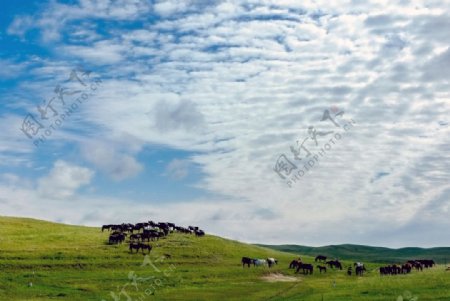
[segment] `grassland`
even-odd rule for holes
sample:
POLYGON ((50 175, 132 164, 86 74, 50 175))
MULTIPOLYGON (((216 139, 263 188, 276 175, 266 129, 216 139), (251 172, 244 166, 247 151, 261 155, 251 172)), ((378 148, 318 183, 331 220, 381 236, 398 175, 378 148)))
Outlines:
MULTIPOLYGON (((198 237, 174 233, 169 237, 153 243, 154 248, 148 258, 140 254, 130 254, 125 245, 113 246, 106 244, 108 234, 97 228, 64 225, 29 219, 5 217, 0 217, 0 300, 113 300, 123 288, 127 295, 122 294, 118 300, 313 300, 334 300, 339 301, 358 300, 397 300, 402 294, 410 300, 405 291, 409 292, 419 300, 450 300, 450 272, 446 272, 442 265, 430 270, 399 276, 380 277, 376 269, 380 264, 368 264, 368 272, 364 277, 348 276, 342 271, 331 271, 326 274, 296 275, 286 267, 297 254, 287 253, 212 236, 198 237), (271 269, 260 267, 242 268, 239 261, 243 255, 257 258, 276 257, 281 264, 271 269), (264 276, 290 281, 267 282, 264 276), (136 282, 134 287, 131 276, 137 276, 136 282), (280 275, 295 277, 284 279, 280 275)), ((302 256, 303 261, 312 262, 312 257, 302 256)), ((344 266, 348 266, 352 261, 344 261, 344 266)))

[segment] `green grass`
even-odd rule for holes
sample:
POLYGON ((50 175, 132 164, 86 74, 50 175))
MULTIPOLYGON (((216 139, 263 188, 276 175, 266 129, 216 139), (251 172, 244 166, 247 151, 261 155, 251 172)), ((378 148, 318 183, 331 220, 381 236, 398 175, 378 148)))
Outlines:
MULTIPOLYGON (((153 265, 142 265, 144 258, 143 254, 129 254, 126 245, 112 246, 105 244, 108 234, 97 228, 64 225, 29 219, 5 217, 0 217, 0 300, 114 300, 109 292, 118 294, 123 286, 133 300, 332 300, 341 301, 356 300, 395 300, 407 290, 420 300, 450 300, 450 272, 445 272, 443 265, 429 270, 402 276, 380 277, 376 269, 379 264, 368 264, 369 272, 365 277, 347 277, 343 271, 334 271, 321 275, 315 272, 312 276, 296 275, 286 267, 296 255, 207 235, 201 238, 180 234, 173 234, 169 237, 153 243, 154 247, 150 256, 153 265), (265 258, 276 257, 281 263, 274 268, 242 268, 239 261, 242 256, 265 258), (266 282, 261 278, 270 273, 278 273, 298 278, 296 282, 266 282), (134 273, 140 277, 156 277, 151 280, 139 281, 137 288, 132 285, 128 273, 134 273), (171 258, 160 260, 164 254, 170 254, 171 258)), ((302 256, 303 261, 312 262, 312 257, 302 256)), ((352 261, 344 261, 344 266, 348 266, 352 261)), ((127 300, 126 295, 119 300, 127 300)))

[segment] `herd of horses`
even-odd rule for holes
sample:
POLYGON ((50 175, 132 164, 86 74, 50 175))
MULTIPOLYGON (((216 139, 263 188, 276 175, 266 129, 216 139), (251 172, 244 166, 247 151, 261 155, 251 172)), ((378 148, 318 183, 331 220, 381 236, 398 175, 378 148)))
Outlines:
POLYGON ((134 224, 129 223, 102 225, 102 232, 106 230, 110 232, 108 243, 111 244, 121 244, 126 241, 127 236, 129 239, 129 252, 133 253, 135 249, 137 254, 141 250, 143 254, 145 249, 149 254, 153 247, 149 243, 165 237, 175 232, 187 234, 194 234, 198 237, 204 236, 205 232, 198 227, 194 226, 183 227, 175 225, 174 223, 164 222, 157 222, 150 221, 146 222, 142 222, 134 224))
POLYGON ((395 264, 382 267, 380 267, 380 274, 383 275, 390 275, 407 274, 411 272, 414 268, 417 271, 421 271, 425 268, 430 268, 434 266, 435 262, 432 260, 425 260, 421 259, 423 260, 409 260, 405 263, 400 265, 395 264))
MULTIPOLYGON (((420 260, 408 260, 405 264, 397 265, 396 264, 383 267, 379 267, 380 275, 390 275, 405 274, 409 273, 414 269, 421 271, 425 268, 432 268, 435 264, 434 260, 422 259, 420 260)), ((315 257, 315 262, 320 264, 316 265, 316 266, 320 273, 326 273, 327 269, 334 269, 343 270, 343 265, 338 259, 328 260, 327 262, 327 257, 323 255, 319 255, 315 257)), ((310 263, 303 263, 300 257, 291 261, 289 265, 289 269, 295 269, 295 273, 299 273, 301 270, 304 275, 313 274, 314 269, 314 265, 310 263)), ((246 264, 249 268, 250 265, 257 266, 267 265, 269 268, 278 262, 275 258, 260 259, 256 259, 248 257, 242 257, 241 261, 243 268, 246 264)), ((347 275, 351 276, 354 268, 355 275, 362 276, 367 270, 363 262, 356 262, 347 267, 347 275)))

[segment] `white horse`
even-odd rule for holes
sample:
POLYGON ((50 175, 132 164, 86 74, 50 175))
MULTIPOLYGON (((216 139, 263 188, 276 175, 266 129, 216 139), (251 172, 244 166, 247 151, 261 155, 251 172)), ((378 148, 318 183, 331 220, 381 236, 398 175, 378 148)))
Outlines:
POLYGON ((355 261, 354 266, 357 267, 363 268, 364 267, 364 263, 360 262, 356 262, 355 261))
POLYGON ((264 259, 254 259, 253 262, 255 266, 263 266, 267 265, 267 261, 264 259))

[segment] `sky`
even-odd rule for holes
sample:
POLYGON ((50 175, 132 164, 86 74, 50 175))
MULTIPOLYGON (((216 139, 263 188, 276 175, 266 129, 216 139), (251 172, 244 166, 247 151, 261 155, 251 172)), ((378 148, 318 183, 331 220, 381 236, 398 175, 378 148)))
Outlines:
POLYGON ((450 1, 338 1, 250 0, 216 1, 182 0, 152 1, 130 0, 53 1, 3 2, 0 16, 0 215, 30 217, 66 223, 95 226, 121 222, 168 221, 183 225, 198 225, 209 233, 250 243, 320 245, 348 243, 393 247, 416 246, 450 246, 450 116, 450 1))

